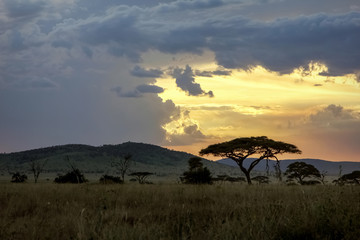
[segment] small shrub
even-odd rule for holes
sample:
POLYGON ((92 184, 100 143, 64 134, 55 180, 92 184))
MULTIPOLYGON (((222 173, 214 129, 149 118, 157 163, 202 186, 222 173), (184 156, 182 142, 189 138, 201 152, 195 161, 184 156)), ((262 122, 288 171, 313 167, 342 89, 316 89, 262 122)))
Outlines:
POLYGON ((120 177, 117 177, 109 175, 104 175, 100 178, 99 182, 100 180, 100 183, 105 184, 112 184, 119 183, 119 184, 123 183, 123 182, 120 177))
POLYGON ((257 182, 259 184, 269 184, 270 180, 269 181, 269 177, 265 176, 259 176, 261 175, 257 176, 256 176, 251 179, 253 181, 257 182))
POLYGON ((74 169, 73 171, 69 172, 64 175, 61 175, 55 178, 54 182, 57 183, 83 183, 88 181, 80 171, 79 169, 74 169))
POLYGON ((22 183, 26 182, 27 178, 28 179, 27 175, 19 173, 20 172, 17 172, 12 175, 12 179, 11 182, 16 183, 22 183))

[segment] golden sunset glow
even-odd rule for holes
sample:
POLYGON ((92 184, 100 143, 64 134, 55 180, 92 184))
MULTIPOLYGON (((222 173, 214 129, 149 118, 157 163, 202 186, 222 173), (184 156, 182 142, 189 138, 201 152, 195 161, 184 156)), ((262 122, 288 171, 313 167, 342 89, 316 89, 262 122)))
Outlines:
MULTIPOLYGON (((359 117, 360 96, 359 92, 360 86, 354 75, 335 77, 323 76, 319 73, 327 71, 327 66, 317 63, 310 63, 307 71, 303 68, 297 69, 291 74, 281 75, 267 70, 259 66, 255 67, 248 71, 241 70, 233 71, 230 76, 216 76, 211 78, 203 77, 195 77, 196 81, 205 89, 213 89, 215 97, 211 98, 205 98, 189 96, 178 88, 174 82, 167 78, 157 80, 157 84, 167 90, 159 96, 164 99, 172 99, 176 105, 181 107, 182 111, 189 111, 189 116, 185 119, 180 119, 175 127, 174 122, 163 127, 168 131, 179 134, 183 133, 181 126, 186 125, 185 121, 196 123, 201 131, 209 137, 196 144, 199 147, 189 146, 170 146, 174 149, 184 149, 194 153, 208 144, 243 136, 267 135, 277 139, 285 139, 303 146, 311 145, 312 139, 308 136, 309 142, 303 133, 305 128, 309 129, 317 126, 309 126, 309 116, 334 103, 353 110, 353 117, 359 117)), ((317 149, 305 150, 304 155, 316 155, 317 149)), ((202 72, 217 69, 203 66, 202 72)), ((352 160, 356 160, 358 156, 353 156, 352 160)), ((334 160, 340 160, 338 155, 334 160)), ((332 156, 335 154, 330 151, 332 156)))

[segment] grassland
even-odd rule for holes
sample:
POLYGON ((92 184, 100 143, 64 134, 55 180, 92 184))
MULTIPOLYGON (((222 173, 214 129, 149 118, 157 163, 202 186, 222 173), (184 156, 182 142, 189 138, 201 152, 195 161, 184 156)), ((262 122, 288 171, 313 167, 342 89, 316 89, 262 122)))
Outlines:
POLYGON ((175 184, 166 184, 144 185, 134 184, 112 185, 87 184, 79 185, 58 185, 51 183, 29 184, 18 184, 2 183, 0 187, 0 239, 203 239, 360 239, 360 187, 352 186, 282 186, 278 185, 256 186, 249 186, 238 184, 230 184, 203 186, 194 186, 175 184))

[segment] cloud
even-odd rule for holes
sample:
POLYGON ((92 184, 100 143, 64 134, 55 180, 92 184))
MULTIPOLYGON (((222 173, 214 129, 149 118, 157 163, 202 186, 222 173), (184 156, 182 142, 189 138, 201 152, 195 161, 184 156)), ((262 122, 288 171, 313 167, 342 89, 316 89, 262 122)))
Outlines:
POLYGON ((138 91, 136 89, 131 91, 124 91, 122 87, 114 87, 116 88, 112 88, 111 91, 114 91, 117 95, 118 97, 125 98, 137 98, 142 97, 142 94, 138 91))
POLYGON ((188 65, 183 69, 177 68, 173 70, 172 76, 176 79, 176 83, 178 87, 188 94, 190 96, 206 96, 213 97, 214 95, 212 91, 206 92, 202 90, 200 84, 196 83, 195 81, 194 74, 190 66, 188 65))
POLYGON ((200 129, 199 124, 190 117, 190 111, 178 109, 181 110, 177 114, 172 116, 174 116, 172 120, 163 126, 166 131, 166 140, 163 144, 170 146, 179 146, 190 145, 194 143, 203 141, 207 138, 200 129))
POLYGON ((142 93, 153 93, 158 94, 164 92, 164 89, 160 87, 155 85, 151 85, 143 84, 144 85, 140 85, 136 87, 136 91, 137 90, 142 93))
POLYGON ((141 67, 137 65, 130 71, 131 75, 138 77, 151 78, 158 78, 162 76, 163 74, 164 73, 160 70, 156 69, 146 69, 141 67))
POLYGON ((296 138, 302 148, 303 147, 307 152, 308 156, 323 158, 324 153, 325 154, 334 160, 341 161, 357 161, 360 153, 360 149, 358 144, 360 140, 360 116, 359 111, 349 108, 345 108, 340 105, 331 104, 327 106, 319 109, 308 116, 303 124, 294 125, 295 129, 294 129, 297 133, 296 138))
POLYGON ((209 71, 205 71, 195 70, 195 74, 196 76, 209 77, 213 77, 213 75, 223 76, 227 76, 231 75, 232 71, 226 70, 221 70, 209 71))
POLYGON ((181 0, 179 1, 175 1, 171 3, 163 4, 162 4, 155 8, 158 13, 166 13, 176 11, 194 10, 195 9, 199 10, 200 9, 207 9, 212 8, 219 7, 225 4, 224 1, 220 0, 203 0, 187 1, 181 0))
POLYGON ((231 75, 232 72, 227 70, 217 70, 213 71, 213 73, 214 75, 225 76, 231 75))
POLYGON ((336 75, 352 73, 359 68, 359 54, 354 54, 354 49, 357 49, 356 45, 360 40, 360 35, 359 12, 353 12, 340 15, 332 15, 320 14, 309 16, 304 16, 292 19, 280 19, 270 22, 263 22, 253 21, 243 18, 230 18, 223 21, 222 25, 226 27, 221 30, 217 27, 218 36, 212 36, 208 43, 209 48, 215 52, 218 63, 223 66, 229 68, 240 68, 247 69, 252 66, 257 65, 261 65, 273 71, 284 73, 289 73, 299 66, 305 66, 312 61, 325 63, 329 68, 329 74, 336 75), (236 33, 229 37, 229 31, 236 33))
POLYGON ((143 94, 149 93, 152 94, 158 94, 164 92, 164 89, 158 86, 154 85, 142 84, 143 85, 138 85, 134 90, 126 91, 124 91, 122 87, 117 87, 110 89, 115 92, 117 92, 116 93, 118 97, 131 98, 139 98, 144 96, 143 94))
POLYGON ((33 17, 39 15, 42 11, 45 5, 45 2, 41 1, 37 1, 19 0, 4 0, 4 1, 8 16, 11 18, 26 18, 33 17))
MULTIPOLYGON (((172 64, 198 66, 190 60, 196 54, 207 52, 214 54, 218 70, 212 71, 195 71, 190 66, 175 69, 172 73, 178 87, 188 95, 213 97, 213 92, 204 90, 197 80, 196 76, 212 77, 218 75, 229 76, 234 68, 250 69, 257 64, 273 71, 286 74, 301 66, 306 67, 310 61, 326 64, 329 70, 322 75, 341 75, 351 73, 359 74, 360 12, 325 13, 299 16, 283 11, 289 18, 276 19, 277 14, 272 13, 273 17, 261 17, 263 11, 254 13, 247 9, 248 5, 266 9, 263 4, 270 1, 254 1, 186 0, 168 1, 162 4, 154 0, 126 0, 122 1, 110 0, 102 2, 94 0, 0 0, 0 106, 3 113, 1 126, 2 144, 33 143, 33 136, 37 136, 42 147, 54 143, 80 142, 102 144, 106 142, 116 143, 129 139, 158 143, 170 134, 173 142, 203 141, 204 135, 198 122, 189 120, 179 126, 180 132, 167 133, 163 126, 177 119, 180 109, 171 101, 164 101, 156 95, 165 90, 155 85, 154 78, 162 77, 162 69, 173 68, 172 64), (181 54, 188 56, 182 63, 167 61, 164 67, 155 68, 160 60, 155 58, 148 62, 144 62, 143 55, 151 52, 176 58, 181 54), (49 91, 17 91, 21 89, 53 89, 50 96, 49 91), (20 119, 15 127, 14 119, 20 119), (256 21, 252 15, 257 15, 256 21)), ((308 129, 344 129, 351 132, 350 125, 357 129, 358 119, 354 111, 334 105, 320 110, 306 120, 308 129)), ((230 110, 225 120, 220 111, 212 115, 226 126, 235 119, 242 118, 241 125, 245 127, 273 123, 272 119, 255 122, 252 115, 230 110)), ((277 1, 279 5, 290 5, 295 1, 277 1)), ((342 2, 336 5, 346 5, 342 2)))
MULTIPOLYGON (((231 9, 243 4, 230 1, 177 1, 160 5, 153 2, 137 6, 129 1, 124 2, 124 5, 120 5, 114 0, 100 7, 94 2, 81 1, 76 4, 72 1, 70 5, 62 4, 57 1, 33 1, 7 0, 5 3, 7 15, 0 18, 0 54, 8 59, 0 64, 1 74, 4 79, 8 74, 15 80, 22 76, 5 65, 9 63, 15 66, 26 65, 28 69, 35 69, 50 78, 50 72, 58 72, 71 58, 79 58, 81 54, 88 58, 103 57, 109 54, 117 58, 125 57, 136 64, 142 61, 142 55, 150 50, 171 54, 185 53, 201 54, 206 50, 212 51, 218 64, 228 69, 250 69, 254 66, 261 65, 270 70, 282 73, 289 73, 301 66, 305 67, 311 62, 320 62, 328 66, 328 71, 320 74, 327 75, 340 75, 359 72, 360 55, 358 45, 360 41, 360 12, 343 13, 338 15, 322 14, 264 21, 254 20, 229 11, 225 15, 221 8, 231 9), (178 14, 168 14, 160 9, 177 9, 182 14, 180 23, 178 14), (50 64, 41 68, 43 59, 50 61, 58 60, 57 64, 52 64, 52 71, 48 71, 50 64), (62 59, 57 55, 61 51, 62 59)), ((138 66, 131 70, 134 77, 160 76, 160 70, 142 68, 138 66)), ((194 72, 198 76, 229 75, 231 70, 218 70, 211 72, 194 72)))
POLYGON ((52 81, 51 81, 47 79, 36 79, 29 82, 28 86, 25 82, 25 87, 26 85, 30 88, 39 89, 50 89, 57 88, 57 84, 52 81))
POLYGON ((309 123, 317 127, 332 128, 336 129, 343 128, 347 128, 354 125, 355 124, 360 126, 360 120, 353 111, 344 109, 342 106, 338 105, 331 104, 324 108, 319 110, 308 117, 308 123, 309 123))

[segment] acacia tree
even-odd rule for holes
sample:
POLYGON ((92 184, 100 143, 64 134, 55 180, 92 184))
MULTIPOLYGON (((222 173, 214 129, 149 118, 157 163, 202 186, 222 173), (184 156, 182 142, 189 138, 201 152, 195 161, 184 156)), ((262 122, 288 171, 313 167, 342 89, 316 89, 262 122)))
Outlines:
POLYGON ((135 177, 137 181, 141 184, 143 184, 147 183, 146 178, 150 176, 151 175, 153 175, 153 173, 149 172, 135 172, 128 175, 131 176, 135 177))
POLYGON ((287 175, 288 180, 286 181, 291 181, 296 180, 299 184, 303 185, 308 184, 313 184, 318 183, 320 182, 314 180, 310 181, 305 181, 305 178, 309 178, 314 177, 320 180, 321 176, 321 175, 318 169, 312 165, 304 162, 295 162, 288 165, 285 175, 287 175))
POLYGON ((257 164, 264 159, 268 159, 273 158, 279 161, 276 155, 286 153, 294 153, 301 154, 301 151, 295 146, 291 144, 286 143, 279 141, 275 141, 264 136, 259 137, 239 138, 226 142, 211 145, 204 149, 200 150, 200 155, 204 155, 211 154, 217 156, 229 158, 233 160, 237 163, 241 170, 245 175, 247 181, 250 186, 251 182, 250 173, 257 164), (244 165, 244 160, 253 155, 259 156, 254 160, 253 160, 247 169, 244 165))
POLYGON ((360 185, 360 171, 353 171, 352 173, 346 174, 340 177, 339 179, 333 181, 335 182, 335 183, 340 185, 349 184, 353 184, 360 185))

